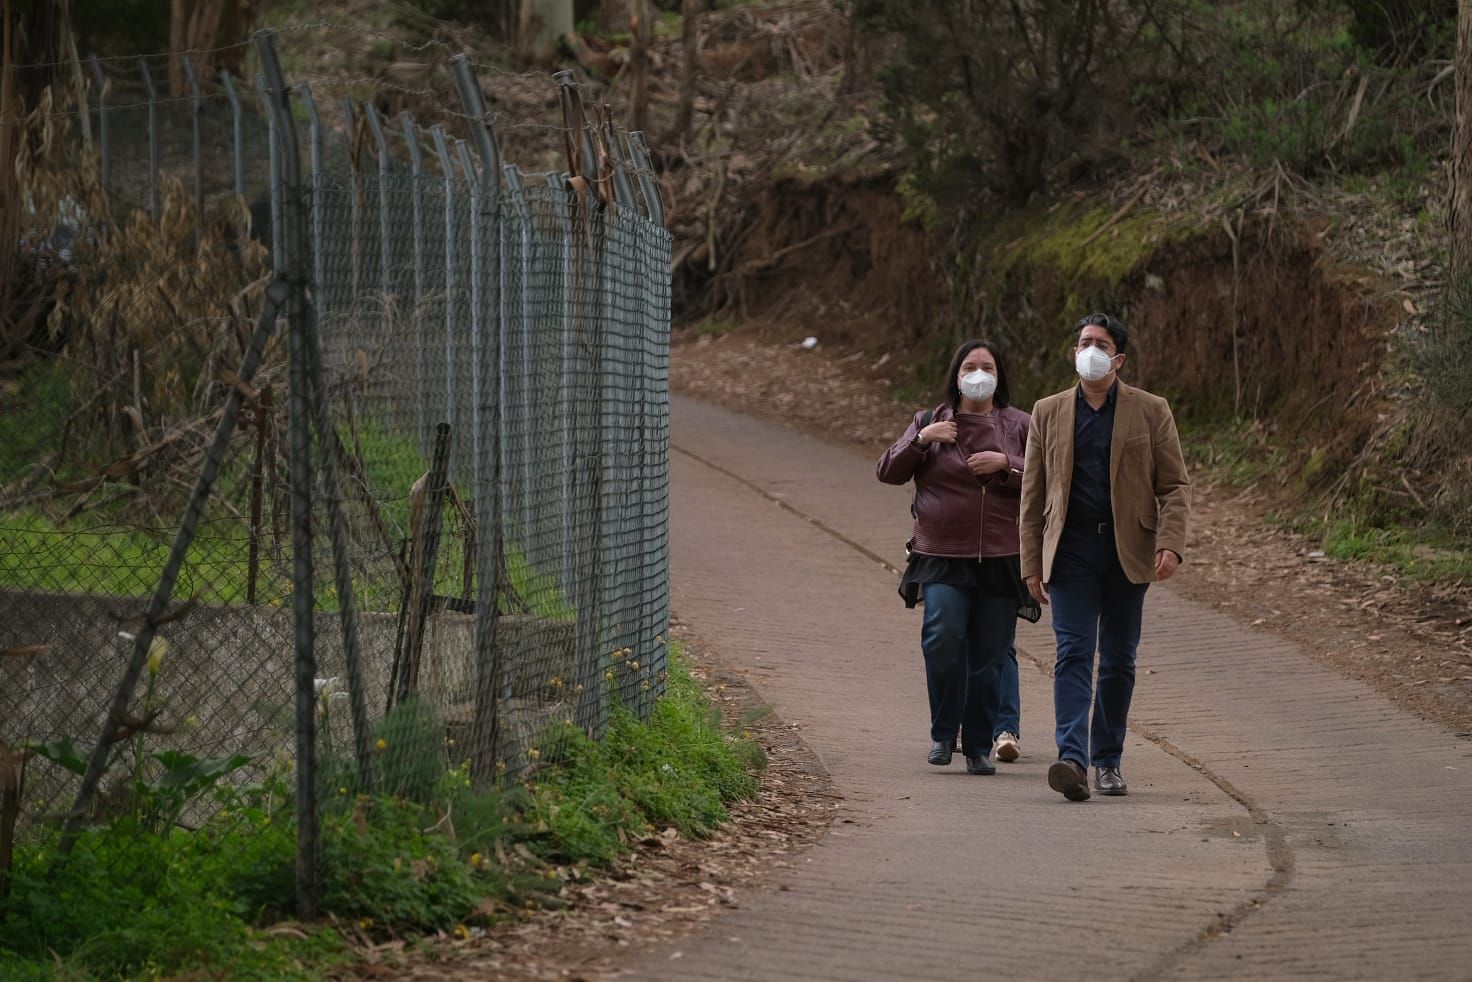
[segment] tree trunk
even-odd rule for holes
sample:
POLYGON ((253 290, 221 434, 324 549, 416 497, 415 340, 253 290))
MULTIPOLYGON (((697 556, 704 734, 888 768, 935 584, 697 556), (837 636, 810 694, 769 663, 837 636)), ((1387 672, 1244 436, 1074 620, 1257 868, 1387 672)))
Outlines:
POLYGON ((652 42, 655 11, 651 0, 634 0, 631 6, 630 26, 631 30, 630 64, 631 84, 628 129, 632 131, 646 131, 648 120, 648 82, 650 63, 650 47, 652 42))
POLYGON ((181 96, 188 90, 182 64, 182 54, 186 48, 186 37, 193 4, 191 0, 171 0, 168 44, 169 48, 168 73, 169 93, 174 96, 181 96))
POLYGON ((858 91, 862 79, 866 79, 868 74, 868 57, 869 51, 868 38, 861 32, 858 21, 860 16, 850 7, 847 19, 847 36, 844 41, 844 69, 839 88, 839 95, 844 96, 851 95, 858 91))
POLYGON ((251 31, 254 20, 253 0, 227 0, 221 19, 219 34, 220 55, 217 61, 220 68, 226 69, 238 77, 244 74, 246 51, 245 43, 251 31))
POLYGON ((693 104, 700 68, 698 55, 701 15, 705 7, 705 0, 682 0, 682 61, 679 88, 679 99, 675 120, 670 131, 661 142, 666 145, 672 145, 682 142, 690 131, 693 120, 693 104))
POLYGON ((14 20, 11 0, 0 0, 0 45, 0 125, 0 180, 0 361, 8 360, 15 355, 14 348, 22 341, 11 310, 18 279, 16 266, 18 233, 20 225, 20 204, 15 169, 10 163, 15 156, 23 111, 16 90, 14 67, 16 60, 14 48, 14 20))
POLYGON ((239 0, 172 0, 169 39, 169 87, 171 95, 179 98, 189 94, 187 76, 184 70, 184 59, 189 58, 197 77, 204 78, 212 74, 216 43, 226 6, 236 6, 239 0))
POLYGON ((554 57, 558 41, 563 37, 574 33, 574 21, 573 0, 522 0, 517 49, 521 60, 535 62, 548 62, 554 57))
POLYGON ((70 35, 69 4, 55 0, 31 4, 29 12, 21 14, 17 19, 20 25, 14 40, 17 49, 11 53, 14 59, 16 94, 28 109, 35 108, 43 90, 61 77, 68 58, 67 52, 70 35))
POLYGON ((1457 39, 1454 61, 1455 75, 1455 118, 1451 150, 1452 172, 1450 209, 1451 256, 1454 281, 1462 281, 1472 274, 1472 0, 1459 0, 1457 39))

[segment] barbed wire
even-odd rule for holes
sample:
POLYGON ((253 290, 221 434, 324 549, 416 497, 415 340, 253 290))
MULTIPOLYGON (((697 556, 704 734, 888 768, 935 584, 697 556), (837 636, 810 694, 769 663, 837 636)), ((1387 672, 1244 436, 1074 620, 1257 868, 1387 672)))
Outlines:
MULTIPOLYGON (((346 77, 310 72, 293 79, 292 84, 315 93, 339 94, 357 89, 380 93, 385 91, 421 100, 444 99, 444 88, 401 84, 378 76, 361 75, 346 77)), ((483 122, 498 134, 532 132, 562 136, 569 131, 565 123, 522 119, 503 111, 491 111, 481 118, 443 104, 437 104, 432 118, 463 121, 467 124, 483 122)), ((381 31, 365 31, 331 21, 317 21, 275 29, 281 34, 340 33, 399 41, 394 35, 381 31)), ((106 111, 121 113, 152 108, 170 110, 183 106, 193 107, 196 96, 190 93, 106 104, 106 111)), ((544 71, 512 72, 490 62, 472 60, 471 65, 475 72, 542 83, 553 89, 557 84, 551 75, 544 71)), ((99 105, 94 104, 46 112, 39 117, 44 120, 65 119, 97 114, 99 105)), ((226 97, 223 87, 202 84, 199 99, 217 105, 226 97)), ((135 63, 141 58, 168 58, 167 54, 154 53, 142 55, 111 56, 105 60, 111 63, 135 63)), ((38 118, 35 113, 0 121, 0 129, 24 126, 38 118)), ((249 42, 206 49, 189 49, 185 54, 215 53, 248 47, 249 42)), ((631 161, 624 161, 625 170, 632 175, 658 177, 653 168, 640 168, 631 161)), ((437 39, 431 39, 411 48, 421 51, 433 48, 452 50, 450 43, 437 39)), ((241 82, 254 95, 255 83, 242 77, 241 82)), ((254 99, 241 100, 249 105, 251 116, 257 115, 254 99)), ((428 128, 410 114, 415 127, 428 128)), ((616 127, 617 132, 627 132, 623 127, 616 127)))
MULTIPOLYGON (((85 71, 87 65, 94 60, 100 65, 119 63, 135 64, 140 60, 154 60, 166 62, 175 55, 168 50, 120 55, 89 55, 75 60, 70 58, 54 61, 45 61, 18 63, 11 65, 16 71, 38 68, 79 67, 85 71)), ((184 49, 177 53, 180 57, 204 54, 213 54, 250 47, 251 42, 237 42, 232 44, 209 48, 196 48, 184 49)))
MULTIPOLYGON (((83 58, 16 63, 12 67, 18 71, 41 68, 75 67, 85 72, 87 66, 94 62, 101 66, 134 66, 140 61, 168 64, 176 57, 187 57, 193 60, 202 55, 211 56, 254 48, 254 42, 248 40, 219 46, 183 49, 177 52, 158 51, 119 55, 89 55, 83 58)), ((279 35, 288 35, 310 33, 341 34, 390 42, 405 52, 416 53, 438 48, 450 56, 469 53, 443 39, 431 38, 421 42, 409 41, 394 33, 378 30, 364 30, 359 26, 330 21, 307 22, 268 28, 279 35)), ((502 78, 545 82, 556 86, 551 73, 544 70, 517 71, 491 61, 473 60, 469 63, 477 72, 502 78)), ((429 90, 400 86, 378 77, 360 77, 343 82, 370 84, 413 94, 438 94, 429 90)), ((125 77, 120 72, 108 79, 125 77)))

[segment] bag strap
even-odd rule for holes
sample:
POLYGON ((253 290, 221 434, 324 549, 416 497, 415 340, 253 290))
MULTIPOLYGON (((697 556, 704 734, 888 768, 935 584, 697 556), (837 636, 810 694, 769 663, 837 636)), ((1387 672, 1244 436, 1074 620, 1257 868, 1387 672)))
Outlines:
MULTIPOLYGON (((923 429, 933 421, 935 413, 934 409, 926 409, 921 415, 919 429, 923 429)), ((912 495, 912 500, 910 508, 912 519, 917 519, 918 515, 914 497, 912 495)))

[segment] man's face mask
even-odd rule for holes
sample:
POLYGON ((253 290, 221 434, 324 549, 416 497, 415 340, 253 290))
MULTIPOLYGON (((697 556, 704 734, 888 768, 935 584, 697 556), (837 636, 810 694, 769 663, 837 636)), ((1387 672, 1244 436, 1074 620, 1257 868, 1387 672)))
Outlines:
POLYGON ((1075 357, 1075 365, 1077 373, 1081 378, 1087 381, 1098 381, 1106 377, 1112 369, 1113 358, 1100 348, 1091 345, 1077 351, 1075 357))

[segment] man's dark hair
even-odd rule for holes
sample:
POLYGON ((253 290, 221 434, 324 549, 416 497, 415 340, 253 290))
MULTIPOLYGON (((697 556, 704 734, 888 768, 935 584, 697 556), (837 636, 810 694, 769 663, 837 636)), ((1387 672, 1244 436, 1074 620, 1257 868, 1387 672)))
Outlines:
POLYGON ((1126 352, 1128 345, 1129 333, 1124 324, 1109 314, 1103 313, 1092 313, 1079 319, 1074 328, 1074 341, 1076 345, 1081 335, 1082 329, 1087 326, 1099 326, 1104 328, 1110 336, 1115 346, 1116 354, 1122 354, 1126 352))
POLYGON ((996 408, 1007 408, 1010 404, 1010 398, 1005 360, 1000 349, 994 341, 980 339, 970 339, 960 345, 951 360, 946 383, 947 399, 953 410, 959 406, 961 394, 957 378, 961 366, 966 357, 977 348, 985 348, 995 359, 997 367, 997 386, 993 396, 993 403, 996 408))

